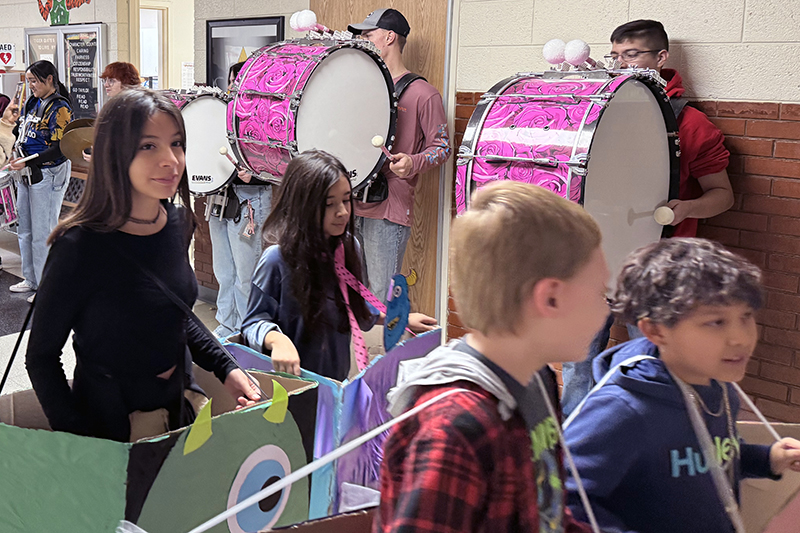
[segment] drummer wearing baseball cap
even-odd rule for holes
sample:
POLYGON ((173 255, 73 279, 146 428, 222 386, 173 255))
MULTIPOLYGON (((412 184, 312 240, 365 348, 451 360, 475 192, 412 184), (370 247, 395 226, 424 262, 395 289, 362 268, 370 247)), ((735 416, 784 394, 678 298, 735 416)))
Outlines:
POLYGON ((362 23, 348 25, 348 30, 356 35, 377 29, 392 31, 406 39, 410 31, 410 27, 405 17, 399 11, 389 8, 385 8, 372 11, 362 23))
POLYGON ((398 98, 396 137, 391 149, 392 157, 380 172, 386 178, 384 187, 370 187, 382 193, 369 195, 362 201, 353 201, 356 216, 356 233, 364 252, 370 288, 384 302, 392 276, 399 273, 413 222, 414 194, 419 175, 444 163, 450 155, 449 137, 442 99, 437 89, 420 76, 412 73, 405 66, 402 54, 410 31, 409 23, 399 11, 387 8, 372 11, 362 23, 348 25, 348 30, 373 43, 377 48, 391 75, 398 98))

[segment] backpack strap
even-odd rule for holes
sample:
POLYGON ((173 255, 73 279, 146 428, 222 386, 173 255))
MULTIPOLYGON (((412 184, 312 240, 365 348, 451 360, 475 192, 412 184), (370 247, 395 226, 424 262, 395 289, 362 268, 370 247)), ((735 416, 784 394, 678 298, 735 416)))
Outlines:
POLYGON ((688 103, 687 99, 680 97, 676 98, 671 98, 669 101, 676 119, 678 119, 684 109, 688 103))
POLYGON ((409 85, 416 80, 421 79, 427 82, 427 80, 421 75, 410 72, 402 76, 395 85, 395 94, 398 101, 409 85))

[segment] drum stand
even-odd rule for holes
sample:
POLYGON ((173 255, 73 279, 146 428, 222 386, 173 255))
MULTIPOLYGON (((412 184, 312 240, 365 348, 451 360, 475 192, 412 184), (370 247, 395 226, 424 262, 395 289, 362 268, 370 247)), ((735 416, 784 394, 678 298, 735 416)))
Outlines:
POLYGON ((224 216, 225 210, 229 200, 227 192, 229 187, 225 187, 222 194, 213 194, 208 196, 206 202, 204 216, 205 220, 208 222, 212 216, 217 217, 221 220, 224 216))

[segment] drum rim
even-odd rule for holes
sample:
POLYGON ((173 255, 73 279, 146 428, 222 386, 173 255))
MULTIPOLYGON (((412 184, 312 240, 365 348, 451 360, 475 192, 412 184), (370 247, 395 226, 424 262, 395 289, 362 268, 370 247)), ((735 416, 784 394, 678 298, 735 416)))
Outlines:
MULTIPOLYGON (((318 61, 314 62, 306 81, 310 80, 317 68, 335 51, 347 48, 354 48, 365 52, 378 66, 388 89, 390 109, 387 139, 390 143, 386 147, 391 150, 396 139, 397 100, 394 83, 392 79, 387 66, 378 53, 354 40, 318 40, 303 38, 291 39, 269 44, 252 53, 247 60, 250 64, 243 67, 236 79, 230 91, 231 96, 229 105, 233 105, 233 127, 237 129, 239 121, 235 111, 239 98, 239 83, 250 71, 255 62, 249 60, 264 54, 272 48, 291 44, 302 45, 322 44, 327 47, 324 53, 317 55, 318 61)), ((386 162, 387 158, 385 154, 381 153, 376 164, 357 185, 351 185, 354 193, 359 191, 368 186, 375 180, 386 162)), ((239 161, 258 178, 258 173, 253 170, 239 148, 239 138, 234 131, 228 130, 229 142, 233 148, 239 161)), ((295 111, 289 105, 289 112, 293 113, 295 143, 297 136, 297 117, 301 107, 304 94, 301 94, 295 111)), ((287 150, 291 159, 297 156, 299 152, 287 150)), ((282 179, 283 175, 276 178, 282 179)))
MULTIPOLYGON (((677 199, 679 194, 680 180, 678 125, 665 91, 651 76, 634 71, 618 75, 625 76, 619 87, 632 80, 640 81, 651 90, 664 118, 667 135, 670 166, 669 200, 677 199)), ((500 95, 512 85, 524 79, 544 79, 544 73, 526 73, 511 76, 500 81, 483 94, 468 122, 458 151, 458 155, 473 153, 480 132, 490 110, 497 100, 491 99, 481 102, 486 95, 500 95)), ((474 158, 470 158, 466 163, 457 164, 457 166, 466 166, 463 185, 465 210, 469 208, 471 195, 475 189, 475 184, 471 178, 474 158)), ((669 237, 674 231, 674 226, 665 226, 661 237, 669 237)), ((603 105, 596 122, 600 122, 607 108, 603 105)), ((586 182, 584 178, 581 183, 581 197, 582 199, 586 182)), ((609 76, 606 85, 614 80, 616 76, 609 76)), ((587 152, 591 154, 591 142, 587 152)))
MULTIPOLYGON (((226 114, 229 100, 224 93, 222 94, 217 94, 209 92, 192 95, 192 98, 187 100, 179 109, 179 110, 183 119, 183 111, 192 103, 199 100, 204 97, 213 97, 226 105, 226 114)), ((189 181, 189 191, 192 196, 200 198, 207 196, 218 194, 234 180, 237 174, 236 169, 234 170, 224 182, 224 183, 215 189, 203 192, 196 192, 192 190, 192 184, 190 179, 189 181)), ((226 138, 230 146, 230 138, 226 133, 226 138)), ((188 164, 187 166, 187 176, 188 174, 188 164)), ((185 128, 185 119, 184 121, 184 130, 185 128)))

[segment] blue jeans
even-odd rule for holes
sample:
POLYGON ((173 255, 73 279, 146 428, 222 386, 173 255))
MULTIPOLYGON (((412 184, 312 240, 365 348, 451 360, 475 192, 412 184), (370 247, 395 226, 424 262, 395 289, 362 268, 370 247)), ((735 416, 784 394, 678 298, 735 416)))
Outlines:
POLYGON ((386 302, 388 289, 392 276, 400 272, 402 265, 407 243, 410 236, 411 228, 382 219, 373 219, 362 217, 356 217, 356 223, 355 234, 361 244, 365 260, 365 267, 364 278, 370 280, 368 284, 372 292, 384 303, 386 302))
POLYGON ((272 188, 268 186, 238 185, 234 187, 240 202, 249 201, 253 209, 256 233, 248 238, 241 236, 242 231, 249 222, 249 210, 243 205, 240 219, 237 223, 232 219, 221 219, 213 216, 209 221, 209 229, 212 246, 212 258, 214 274, 219 284, 216 319, 220 324, 214 333, 218 336, 228 336, 240 330, 243 319, 246 314, 251 285, 251 278, 262 251, 261 228, 271 209, 272 188))
MULTIPOLYGON (((610 338, 610 330, 614 322, 614 316, 610 314, 603 328, 597 333, 590 346, 588 356, 586 360, 574 363, 566 362, 562 364, 562 374, 563 386, 561 402, 565 419, 575 409, 594 386, 596 382, 593 375, 593 363, 596 357, 605 350, 610 338)), ((644 336, 635 325, 627 325, 630 340, 644 336)))
POLYGON ((36 289, 40 284, 46 259, 49 251, 49 246, 46 241, 58 222, 62 204, 71 171, 71 161, 68 160, 58 166, 42 168, 43 180, 33 185, 28 185, 27 177, 18 182, 17 208, 19 220, 18 235, 23 277, 36 289))

